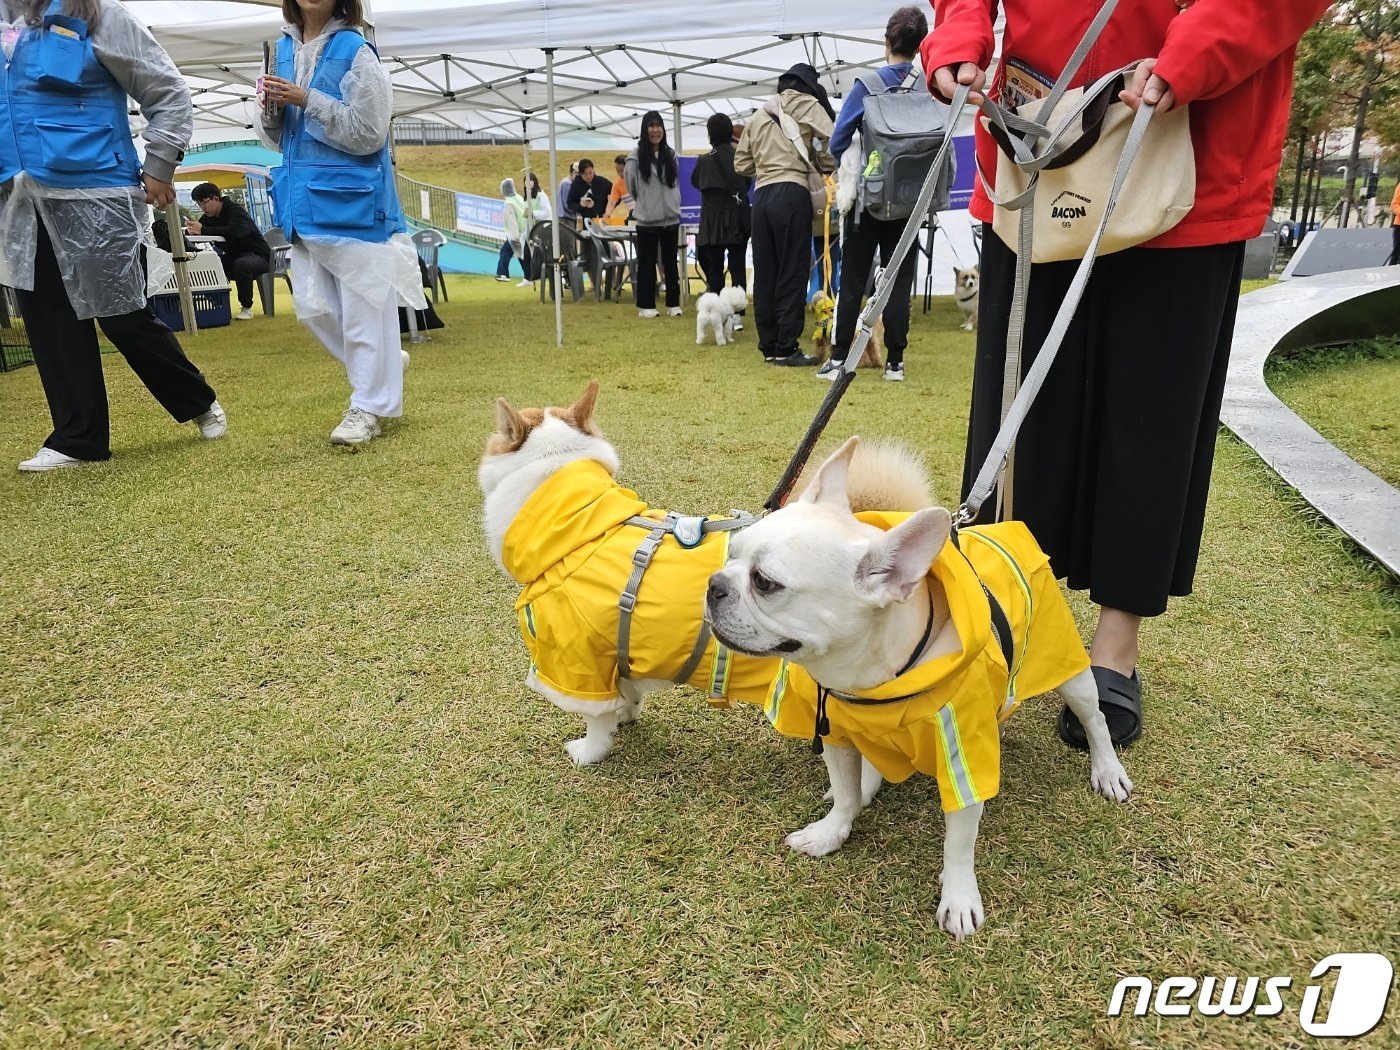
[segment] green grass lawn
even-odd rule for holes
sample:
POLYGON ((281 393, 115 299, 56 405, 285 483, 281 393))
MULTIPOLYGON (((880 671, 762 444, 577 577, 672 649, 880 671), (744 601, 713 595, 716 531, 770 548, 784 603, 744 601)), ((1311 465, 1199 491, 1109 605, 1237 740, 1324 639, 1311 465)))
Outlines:
MULTIPOLYGON (((1302 1045, 1297 1011, 1312 965, 1331 952, 1396 951, 1398 609, 1394 590, 1305 513, 1243 446, 1222 435, 1198 589, 1147 631, 1143 665, 1149 731, 1125 756, 1137 793, 1119 808, 1089 793, 1087 759, 1058 743, 1053 698, 1028 702, 1004 737, 1003 791, 983 820, 978 864, 988 923, 959 947, 935 926, 943 822, 931 780, 888 786, 839 854, 817 862, 788 853, 781 837, 822 812, 823 768, 805 745, 777 738, 756 710, 715 713, 689 693, 659 699, 600 768, 573 769, 561 749, 578 725, 523 687, 527 659, 510 611, 516 590, 485 553, 475 470, 498 394, 520 405, 567 402, 598 376, 601 422, 622 453, 625 479, 656 504, 700 511, 759 506, 827 388, 807 371, 762 366, 750 326, 736 348, 695 347, 692 317, 640 322, 629 305, 566 304, 567 346, 553 346, 553 313, 526 290, 458 277, 440 311, 450 327, 412 352, 406 417, 359 454, 327 445, 348 397, 342 370, 287 313, 186 339, 230 414, 228 438, 205 444, 164 416, 117 355, 106 356, 115 456, 111 463, 33 477, 13 472, 49 430, 34 369, 0 376, 0 996, 0 1045, 116 1047, 1246 1047, 1302 1045), (1106 1003, 1119 977, 1292 975, 1281 1017, 1106 1018, 1106 1003)), ((955 499, 973 348, 949 298, 916 320, 904 385, 862 373, 836 415, 821 452, 853 433, 902 436, 928 458, 946 500, 955 499)), ((1369 1046, 1400 1040, 1395 1003, 1369 1046)))
POLYGON ((1266 369, 1267 381, 1280 399, 1342 450, 1394 486, 1400 487, 1400 340, 1370 342, 1346 347, 1316 349, 1271 358, 1266 369))

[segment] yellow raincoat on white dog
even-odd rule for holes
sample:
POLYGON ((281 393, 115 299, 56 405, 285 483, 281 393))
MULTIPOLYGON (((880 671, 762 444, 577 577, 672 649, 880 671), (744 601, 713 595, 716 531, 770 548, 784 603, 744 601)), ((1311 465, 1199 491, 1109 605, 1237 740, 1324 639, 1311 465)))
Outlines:
MULTIPOLYGON (((533 675, 545 685, 575 700, 606 702, 618 699, 618 656, 619 598, 634 569, 633 558, 649 530, 627 523, 633 516, 665 517, 623 486, 600 464, 586 459, 561 468, 531 495, 505 534, 501 558, 509 574, 524 586, 516 605, 522 635, 531 654, 533 675)), ((631 623, 628 651, 631 678, 678 680, 702 628, 706 589, 710 575, 724 566, 730 532, 707 532, 695 547, 682 547, 673 534, 662 540, 642 578, 631 623)), ((782 661, 777 658, 759 658, 731 652, 712 638, 686 683, 705 692, 715 706, 728 706, 733 701, 762 705, 782 661)))
MULTIPOLYGON (((1052 690, 1089 667, 1089 659, 1068 606, 1045 556, 1022 522, 959 529, 959 547, 948 541, 931 567, 932 584, 943 588, 960 648, 922 664, 876 688, 850 694, 828 693, 825 708, 831 731, 822 738, 837 746, 855 746, 889 781, 900 782, 915 772, 936 776, 943 809, 952 812, 992 798, 999 790, 999 728, 1024 698, 1052 690), (992 612, 983 584, 999 603, 1012 630, 1012 667, 1008 666, 992 625, 992 612)), ((800 667, 786 662, 774 683, 765 710, 775 729, 788 736, 812 740, 818 713, 818 684, 800 667)), ((907 517, 906 513, 858 513, 858 519, 888 531, 907 517)))

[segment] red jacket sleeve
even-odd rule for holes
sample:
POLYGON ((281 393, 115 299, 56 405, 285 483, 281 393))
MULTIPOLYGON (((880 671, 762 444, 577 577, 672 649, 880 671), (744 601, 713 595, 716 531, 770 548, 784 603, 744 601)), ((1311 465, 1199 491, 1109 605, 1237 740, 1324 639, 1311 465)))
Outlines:
POLYGON ((920 47, 922 66, 933 91, 932 76, 938 68, 970 62, 985 70, 995 54, 993 22, 997 0, 930 0, 934 10, 934 26, 920 47))
POLYGON ((1154 72, 1170 85, 1178 104, 1217 97, 1231 90, 1279 56, 1292 49, 1304 33, 1330 5, 1330 0, 1199 0, 1172 20, 1154 72))

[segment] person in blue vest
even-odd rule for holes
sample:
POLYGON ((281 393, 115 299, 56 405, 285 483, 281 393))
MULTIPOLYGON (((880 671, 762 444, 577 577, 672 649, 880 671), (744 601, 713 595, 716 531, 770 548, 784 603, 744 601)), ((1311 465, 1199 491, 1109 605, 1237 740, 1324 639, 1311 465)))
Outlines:
POLYGON ((272 170, 273 215, 292 243, 291 264, 296 283, 296 315, 345 367, 351 390, 349 408, 330 436, 332 444, 358 446, 380 436, 382 420, 402 416, 404 357, 399 344, 398 305, 426 308, 416 256, 397 197, 389 146, 392 99, 390 80, 371 44, 363 37, 361 0, 284 0, 282 7, 287 22, 275 53, 275 71, 262 77, 263 113, 259 131, 266 142, 283 153, 282 165, 272 170))
POLYGON ((190 91, 168 55, 122 4, 112 0, 4 0, 0 40, 7 60, 0 68, 0 107, 6 129, 0 144, 0 282, 15 289, 54 428, 35 456, 18 464, 21 472, 44 472, 110 458, 109 410, 94 319, 160 404, 180 423, 194 421, 203 438, 219 438, 228 423, 211 387, 148 305, 144 249, 151 236, 150 204, 164 205, 174 200, 173 175, 193 131, 190 91), (128 96, 135 100, 146 121, 144 158, 137 155, 128 120, 128 96))

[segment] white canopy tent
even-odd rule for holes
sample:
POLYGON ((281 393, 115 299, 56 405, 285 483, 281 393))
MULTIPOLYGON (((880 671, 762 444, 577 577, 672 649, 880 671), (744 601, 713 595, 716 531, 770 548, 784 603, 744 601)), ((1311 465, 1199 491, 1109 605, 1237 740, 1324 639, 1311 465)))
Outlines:
MULTIPOLYGON (((547 136, 550 152, 550 186, 558 186, 557 143, 560 134, 631 140, 641 111, 671 109, 675 148, 685 148, 685 128, 701 127, 714 111, 745 117, 773 92, 778 74, 797 61, 812 63, 831 95, 840 98, 860 74, 882 64, 884 12, 842 0, 716 0, 679 9, 664 23, 649 0, 369 0, 375 43, 395 85, 395 117, 427 117, 469 131, 535 140, 547 136)), ((283 23, 280 0, 127 0, 188 77, 195 95, 197 142, 248 136, 254 117, 253 86, 260 69, 263 42, 277 39, 283 23)), ((557 330, 562 343, 562 311, 556 294, 557 330)))

